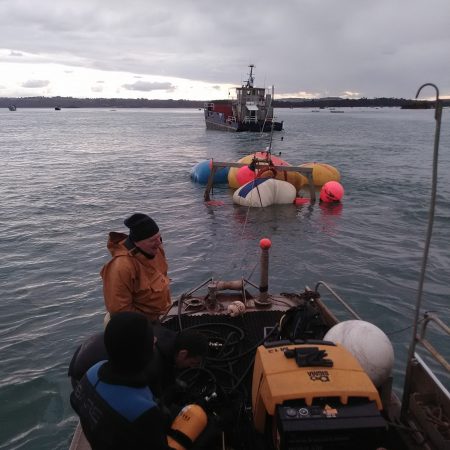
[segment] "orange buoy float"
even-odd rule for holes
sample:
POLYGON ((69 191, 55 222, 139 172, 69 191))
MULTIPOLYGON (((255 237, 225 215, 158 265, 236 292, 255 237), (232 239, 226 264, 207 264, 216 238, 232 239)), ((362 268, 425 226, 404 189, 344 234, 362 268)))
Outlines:
POLYGON ((339 202, 343 198, 344 192, 344 188, 339 182, 335 181, 330 181, 325 183, 322 188, 320 194, 320 200, 326 203, 330 203, 339 202))
MULTIPOLYGON (((338 170, 334 167, 328 164, 316 162, 310 162, 299 165, 301 167, 312 168, 313 170, 312 174, 314 186, 322 186, 326 183, 330 181, 340 181, 340 174, 338 170)), ((302 176, 302 186, 308 185, 308 179, 304 176, 302 176)))

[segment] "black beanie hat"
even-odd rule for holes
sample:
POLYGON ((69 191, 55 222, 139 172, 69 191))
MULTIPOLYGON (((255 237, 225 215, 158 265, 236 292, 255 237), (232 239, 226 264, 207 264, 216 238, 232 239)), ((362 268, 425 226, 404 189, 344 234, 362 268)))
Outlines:
POLYGON ((131 216, 124 221, 124 223, 130 230, 129 236, 132 242, 137 242, 146 239, 155 235, 159 232, 159 228, 153 219, 146 215, 141 213, 136 213, 131 216))
POLYGON ((112 315, 112 316, 106 327, 104 334, 104 342, 109 359, 114 369, 120 372, 131 373, 135 373, 143 370, 150 360, 153 354, 154 337, 152 326, 144 315, 134 312, 120 312, 112 315))

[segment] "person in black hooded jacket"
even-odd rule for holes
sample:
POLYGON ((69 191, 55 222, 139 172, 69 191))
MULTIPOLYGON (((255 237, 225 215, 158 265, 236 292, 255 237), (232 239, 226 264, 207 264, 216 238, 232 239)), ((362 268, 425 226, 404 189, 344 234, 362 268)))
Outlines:
MULTIPOLYGON (((155 344, 153 348, 153 355, 146 368, 147 383, 155 396, 161 397, 163 391, 172 386, 175 382, 176 375, 185 369, 197 367, 201 365, 208 351, 208 339, 198 331, 188 329, 178 332, 166 328, 160 324, 152 326, 155 338, 155 344)), ((76 350, 69 364, 68 375, 74 388, 89 368, 100 361, 109 359, 104 342, 104 332, 99 332, 88 337, 76 350)))
POLYGON ((145 369, 153 353, 153 328, 143 314, 132 312, 122 312, 113 315, 104 332, 104 342, 109 360, 99 362, 91 367, 76 386, 70 397, 71 405, 80 418, 82 429, 93 450, 117 450, 121 449, 134 450, 140 449, 169 450, 166 435, 167 427, 162 413, 158 407, 151 391, 147 385, 145 369))

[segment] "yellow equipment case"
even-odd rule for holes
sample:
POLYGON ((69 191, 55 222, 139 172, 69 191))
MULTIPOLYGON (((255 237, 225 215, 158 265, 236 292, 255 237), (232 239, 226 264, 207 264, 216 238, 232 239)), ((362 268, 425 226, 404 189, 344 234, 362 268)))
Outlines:
POLYGON ((262 433, 270 431, 277 449, 287 449, 294 448, 298 450, 321 449, 355 449, 363 443, 372 442, 376 449, 376 435, 378 430, 385 428, 386 424, 381 414, 382 404, 378 391, 366 373, 353 355, 342 346, 324 342, 316 343, 280 345, 279 343, 267 344, 257 349, 253 373, 252 392, 253 421, 256 429, 262 433), (361 434, 361 442, 354 437, 361 434), (352 430, 351 443, 348 431, 352 430), (372 440, 368 433, 373 434, 372 440))

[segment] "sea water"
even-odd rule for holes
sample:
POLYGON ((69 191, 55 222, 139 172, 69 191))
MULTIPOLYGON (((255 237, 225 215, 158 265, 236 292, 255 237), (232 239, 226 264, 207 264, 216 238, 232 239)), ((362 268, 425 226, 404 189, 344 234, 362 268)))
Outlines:
MULTIPOLYGON (((298 292, 322 279, 331 285, 359 314, 382 328, 391 338, 396 352, 395 387, 400 390, 409 341, 428 218, 435 125, 433 110, 345 109, 345 114, 330 114, 330 110, 277 109, 277 118, 284 121, 284 131, 271 136, 248 133, 237 134, 206 130, 201 111, 194 109, 65 109, 58 111, 43 109, 20 109, 15 112, 0 111, 1 298, 0 307, 0 449, 67 449, 77 421, 69 403, 70 385, 66 368, 77 345, 89 335, 102 329, 104 310, 99 270, 108 259, 106 244, 108 231, 127 231, 122 222, 130 213, 141 212, 151 215, 159 225, 168 259, 174 297, 212 277, 229 280, 244 277, 259 284, 259 239, 271 238, 269 291, 298 292), (190 182, 190 170, 197 162, 211 158, 220 161, 233 161, 270 145, 274 153, 293 165, 314 161, 331 164, 340 171, 345 193, 341 206, 331 207, 322 204, 273 206, 263 209, 249 209, 233 205, 231 190, 225 186, 215 186, 212 198, 224 204, 210 207, 203 202, 204 187, 190 182)), ((448 322, 450 249, 449 242, 450 204, 450 110, 443 113, 436 215, 422 309, 435 312, 448 322)), ((447 359, 450 351, 449 338, 439 338, 447 359)))

